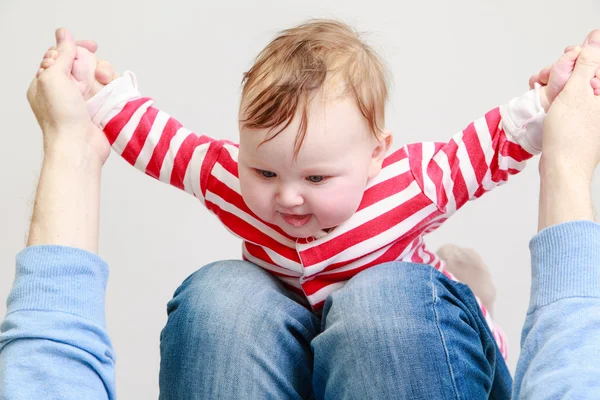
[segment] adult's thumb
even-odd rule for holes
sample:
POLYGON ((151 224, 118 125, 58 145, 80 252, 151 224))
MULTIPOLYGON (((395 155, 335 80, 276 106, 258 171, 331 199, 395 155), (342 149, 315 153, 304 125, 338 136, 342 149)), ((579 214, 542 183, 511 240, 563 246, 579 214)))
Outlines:
POLYGON ((59 54, 56 60, 54 65, 58 68, 62 69, 66 73, 70 73, 72 69, 73 64, 76 54, 76 43, 75 43, 67 29, 63 28, 58 28, 55 33, 57 48, 59 54))
POLYGON ((573 73, 572 78, 576 80, 578 84, 581 84, 591 88, 590 83, 591 79, 595 77, 597 71, 600 67, 600 29, 596 29, 589 34, 583 44, 581 52, 577 60, 573 73))

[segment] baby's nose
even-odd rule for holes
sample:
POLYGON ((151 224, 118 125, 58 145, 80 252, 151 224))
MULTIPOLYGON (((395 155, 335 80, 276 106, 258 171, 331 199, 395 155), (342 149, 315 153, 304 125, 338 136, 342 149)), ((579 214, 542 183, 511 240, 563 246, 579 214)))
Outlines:
POLYGON ((304 204, 304 199, 300 192, 296 190, 292 187, 288 187, 282 186, 279 191, 277 195, 277 201, 282 207, 289 208, 295 207, 304 204))

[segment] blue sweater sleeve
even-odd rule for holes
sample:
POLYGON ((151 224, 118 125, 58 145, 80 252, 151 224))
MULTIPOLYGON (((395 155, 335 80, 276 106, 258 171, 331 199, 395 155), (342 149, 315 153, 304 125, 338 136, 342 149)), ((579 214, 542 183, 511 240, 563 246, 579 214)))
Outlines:
POLYGON ((59 246, 32 246, 17 255, 15 281, 7 302, 7 314, 0 327, 0 399, 115 399, 115 355, 106 330, 104 311, 105 301, 105 290, 108 277, 108 267, 97 255, 82 250, 59 246))
POLYGON ((521 350, 514 381, 513 399, 600 399, 600 225, 589 221, 576 221, 549 227, 533 238, 530 244, 532 267, 532 283, 530 305, 522 333, 521 350))

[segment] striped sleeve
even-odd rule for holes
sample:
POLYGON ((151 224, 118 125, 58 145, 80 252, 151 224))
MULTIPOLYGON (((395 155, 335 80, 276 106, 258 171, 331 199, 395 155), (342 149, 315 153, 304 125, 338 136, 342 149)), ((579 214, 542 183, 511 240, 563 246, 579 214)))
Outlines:
POLYGON ((505 183, 509 177, 524 169, 526 161, 541 150, 542 127, 545 114, 539 102, 538 87, 510 101, 507 105, 494 109, 481 118, 468 125, 465 129, 454 136, 446 143, 418 143, 405 146, 409 159, 410 169, 424 194, 436 205, 440 211, 449 216, 459 209, 468 201, 479 197, 496 187, 505 183))
POLYGON ((224 146, 229 142, 215 140, 203 135, 199 135, 191 131, 169 115, 153 106, 154 101, 150 98, 141 96, 137 88, 135 77, 132 73, 128 72, 108 85, 88 102, 88 109, 94 123, 103 130, 113 149, 129 163, 147 175, 183 190, 197 197, 204 202, 206 191, 213 167, 223 152, 224 146))

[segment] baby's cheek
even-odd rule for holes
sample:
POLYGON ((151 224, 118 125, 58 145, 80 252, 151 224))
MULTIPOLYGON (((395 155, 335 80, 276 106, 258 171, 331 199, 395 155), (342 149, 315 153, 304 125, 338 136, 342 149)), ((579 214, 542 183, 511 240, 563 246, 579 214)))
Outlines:
POLYGON ((268 219, 268 216, 271 203, 269 192, 261 185, 248 182, 248 184, 242 183, 244 181, 240 179, 240 187, 244 201, 253 213, 264 219, 268 219))
POLYGON ((318 202, 320 218, 321 222, 327 225, 334 226, 338 225, 350 218, 356 211, 360 203, 363 192, 362 190, 358 191, 353 188, 337 188, 337 190, 332 190, 327 193, 323 193, 318 202))

